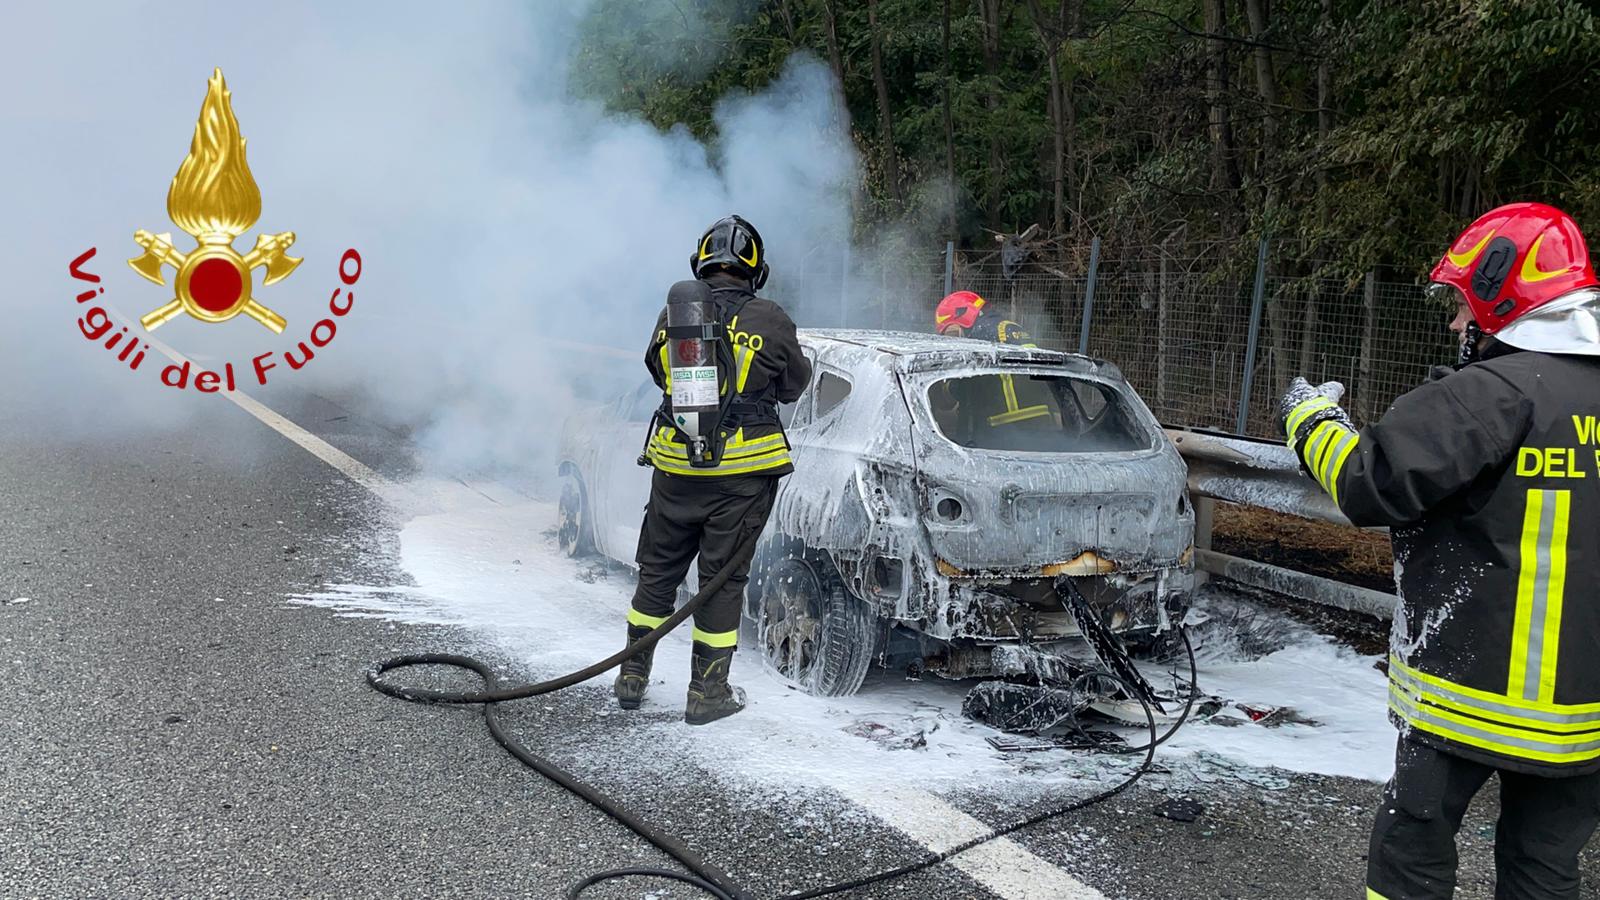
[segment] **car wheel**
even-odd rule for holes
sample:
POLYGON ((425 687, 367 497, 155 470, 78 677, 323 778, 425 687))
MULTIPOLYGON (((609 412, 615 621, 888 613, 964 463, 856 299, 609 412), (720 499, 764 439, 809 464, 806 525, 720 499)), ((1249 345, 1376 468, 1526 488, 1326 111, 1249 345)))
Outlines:
POLYGON ((563 476, 558 512, 557 538, 560 549, 566 556, 575 558, 594 553, 592 526, 586 492, 580 479, 575 474, 569 473, 563 476))
POLYGON ((766 667, 813 696, 847 696, 858 691, 873 657, 877 623, 868 605, 847 590, 830 563, 806 557, 788 556, 776 562, 766 573, 758 611, 757 634, 766 667))

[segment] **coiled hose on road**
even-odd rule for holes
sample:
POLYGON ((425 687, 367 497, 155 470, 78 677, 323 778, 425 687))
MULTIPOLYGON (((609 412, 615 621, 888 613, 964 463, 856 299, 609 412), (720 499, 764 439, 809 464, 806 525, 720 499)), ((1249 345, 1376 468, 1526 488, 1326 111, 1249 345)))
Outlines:
MULTIPOLYGON (((624 806, 508 735, 500 722, 497 704, 563 690, 606 672, 651 647, 691 616, 732 577, 734 571, 752 558, 760 530, 746 535, 730 562, 660 626, 622 650, 583 669, 541 682, 505 687, 487 663, 472 657, 445 653, 423 653, 402 655, 375 663, 367 672, 367 681, 376 691, 410 702, 453 705, 483 705, 486 722, 493 738, 516 759, 594 806, 682 864, 692 874, 657 868, 623 868, 596 873, 570 886, 566 897, 575 900, 587 889, 603 882, 633 877, 661 878, 689 884, 720 900, 757 900, 757 896, 721 869, 694 853, 678 838, 657 829, 633 814, 624 806), (383 675, 396 669, 424 665, 448 666, 475 672, 485 683, 481 692, 447 691, 407 687, 386 681, 383 675)), ((1107 790, 1042 811, 940 852, 929 854, 902 866, 839 883, 784 895, 782 900, 810 900, 898 878, 936 866, 965 851, 1045 821, 1105 801, 1130 788, 1150 769, 1156 748, 1172 736, 1188 720, 1197 696, 1194 652, 1186 633, 1179 627, 1190 665, 1189 695, 1183 713, 1166 733, 1158 736, 1153 709, 1125 680, 1107 673, 1091 672, 1076 677, 1068 689, 1075 691, 1086 681, 1111 682, 1139 701, 1145 713, 1151 741, 1143 746, 1117 748, 1120 754, 1145 754, 1144 760, 1130 776, 1107 790)))

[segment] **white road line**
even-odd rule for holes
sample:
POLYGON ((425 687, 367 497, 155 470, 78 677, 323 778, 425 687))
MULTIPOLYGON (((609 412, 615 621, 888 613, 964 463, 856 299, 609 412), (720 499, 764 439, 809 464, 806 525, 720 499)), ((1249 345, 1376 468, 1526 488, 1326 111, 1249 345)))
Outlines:
MULTIPOLYGON (((1005 900, 1104 900, 1103 894, 1009 838, 1000 838, 963 853, 947 862, 1005 900)), ((990 827, 928 792, 882 788, 863 790, 858 787, 837 785, 833 788, 851 802, 935 853, 987 832, 990 827)), ((326 462, 385 501, 401 509, 415 508, 419 499, 407 489, 382 477, 369 467, 238 390, 221 392, 231 401, 296 444, 326 462)), ((147 335, 144 339, 178 364, 188 361, 180 353, 147 335)))
MULTIPOLYGON (((415 498, 407 489, 386 479, 369 467, 240 391, 222 390, 220 394, 259 420, 390 504, 404 510, 415 506, 415 498)), ((179 352, 147 333, 142 339, 179 365, 193 362, 179 352)))
MULTIPOLYGON (((1011 839, 999 838, 958 855, 947 862, 1005 900, 1105 900, 1101 893, 1011 839)), ((991 827, 927 792, 879 786, 868 789, 847 785, 831 785, 839 794, 936 853, 989 832, 991 827)))

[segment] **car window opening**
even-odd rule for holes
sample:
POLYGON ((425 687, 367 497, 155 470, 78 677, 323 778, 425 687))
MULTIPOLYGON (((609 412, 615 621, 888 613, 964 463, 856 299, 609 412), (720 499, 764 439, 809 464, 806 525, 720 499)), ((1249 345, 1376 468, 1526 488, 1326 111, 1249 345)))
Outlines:
POLYGON ((814 416, 819 419, 840 405, 849 395, 852 387, 851 382, 830 372, 823 372, 817 383, 814 416))
POLYGON ((987 450, 1050 453, 1115 452, 1146 450, 1151 446, 1152 437, 1131 412, 1126 400, 1115 388, 1093 381, 1065 376, 987 373, 939 380, 930 386, 927 393, 935 424, 945 438, 963 447, 987 450))

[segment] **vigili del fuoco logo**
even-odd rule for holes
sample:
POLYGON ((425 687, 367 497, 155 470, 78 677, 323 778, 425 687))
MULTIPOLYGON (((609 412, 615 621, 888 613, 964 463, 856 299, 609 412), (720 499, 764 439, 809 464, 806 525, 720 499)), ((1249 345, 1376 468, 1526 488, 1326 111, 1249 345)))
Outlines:
MULTIPOLYGON (((241 255, 232 244, 261 217, 261 193, 247 165, 246 147, 221 70, 217 68, 209 81, 190 149, 171 183, 167 198, 167 214, 174 224, 193 238, 197 246, 186 251, 175 244, 171 232, 156 234, 139 228, 133 239, 144 252, 127 263, 146 280, 166 287, 165 268, 173 269, 173 296, 138 320, 147 334, 184 313, 206 323, 227 323, 242 314, 280 335, 290 322, 255 297, 254 270, 264 269, 263 288, 287 279, 304 260, 287 255, 296 238, 294 231, 259 234, 251 251, 241 255)), ((328 315, 316 321, 295 349, 265 352, 251 359, 256 382, 265 385, 279 355, 290 370, 302 369, 335 337, 339 321, 351 311, 355 297, 351 290, 361 275, 361 257, 354 247, 343 252, 336 268, 340 283, 328 300, 328 315)), ((103 307, 91 305, 77 321, 84 338, 101 344, 134 372, 139 370, 152 339, 144 339, 116 323, 103 307)), ((162 384, 182 389, 192 383, 197 390, 208 393, 237 387, 233 364, 226 363, 221 373, 203 370, 191 373, 192 362, 181 360, 160 370, 162 384)), ((68 269, 74 279, 99 285, 102 279, 84 268, 98 251, 93 246, 73 260, 68 269)), ((86 304, 106 293, 103 285, 77 294, 78 305, 86 304)))

